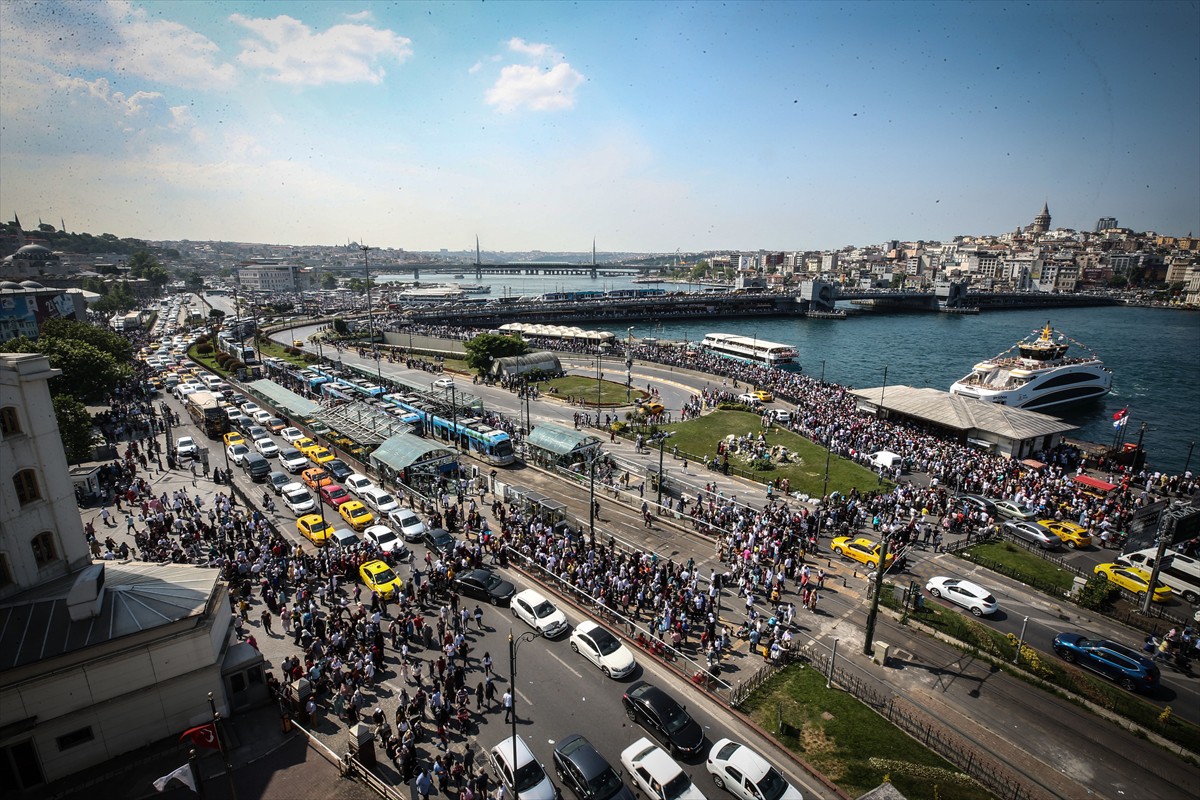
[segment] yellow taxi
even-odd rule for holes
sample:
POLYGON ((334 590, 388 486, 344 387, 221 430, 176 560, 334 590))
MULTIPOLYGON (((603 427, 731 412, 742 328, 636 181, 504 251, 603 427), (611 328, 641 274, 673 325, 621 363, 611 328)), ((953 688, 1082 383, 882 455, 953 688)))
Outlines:
MULTIPOLYGON (((1145 595, 1150 581, 1150 573, 1143 568, 1114 563, 1098 564, 1094 569, 1094 573, 1103 575, 1110 583, 1134 593, 1140 601, 1145 595)), ((1164 602, 1172 596, 1173 590, 1168 586, 1160 581, 1155 586, 1152 598, 1152 602, 1164 602)))
POLYGON ((775 398, 771 392, 764 390, 757 390, 752 393, 755 398, 761 402, 764 403, 772 402, 775 398))
POLYGON ((309 459, 318 465, 322 465, 335 459, 335 455, 331 451, 324 447, 318 447, 308 451, 306 454, 309 459))
POLYGON ((324 469, 320 467, 312 467, 302 471, 301 476, 302 480, 307 486, 315 491, 319 491, 324 486, 330 485, 334 483, 332 476, 324 469))
POLYGON ((663 413, 664 409, 664 406, 660 401, 650 400, 640 404, 641 408, 646 415, 651 416, 657 415, 663 413))
POLYGON ((1038 523, 1052 532, 1062 540, 1068 548, 1089 547, 1092 543, 1092 539, 1085 528, 1077 524, 1066 521, 1057 521, 1052 519, 1038 520, 1038 523))
POLYGON ((342 517, 355 531, 360 532, 374 522, 374 515, 361 501, 351 500, 340 505, 337 510, 342 517))
POLYGON ((292 442, 292 446, 306 456, 312 451, 323 447, 319 443, 308 437, 303 437, 292 442))
MULTIPOLYGON (((880 553, 882 545, 866 538, 837 537, 832 540, 832 550, 836 553, 874 568, 878 566, 880 553)), ((890 567, 895 559, 893 553, 889 552, 886 559, 886 566, 890 567)))
POLYGON ((300 533, 316 545, 321 546, 325 545, 334 528, 331 524, 323 520, 319 514, 309 514, 299 518, 296 523, 297 528, 300 533))
POLYGON ((293 346, 297 348, 303 348, 305 344, 304 340, 297 339, 292 341, 293 346))
POLYGON ((380 560, 372 560, 361 565, 359 569, 359 576, 366 587, 380 596, 389 598, 402 588, 403 582, 395 573, 388 564, 380 560))
POLYGON ((245 438, 241 433, 235 432, 231 432, 224 434, 223 439, 226 447, 232 446, 238 444, 246 444, 245 438))

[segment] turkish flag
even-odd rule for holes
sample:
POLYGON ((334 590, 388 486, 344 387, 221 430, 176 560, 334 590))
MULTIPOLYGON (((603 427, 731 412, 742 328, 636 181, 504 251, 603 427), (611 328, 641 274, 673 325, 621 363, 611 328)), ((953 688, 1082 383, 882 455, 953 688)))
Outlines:
POLYGON ((199 747, 215 749, 220 749, 216 727, 214 723, 210 723, 200 726, 194 727, 184 732, 180 737, 179 742, 189 738, 192 743, 199 747))

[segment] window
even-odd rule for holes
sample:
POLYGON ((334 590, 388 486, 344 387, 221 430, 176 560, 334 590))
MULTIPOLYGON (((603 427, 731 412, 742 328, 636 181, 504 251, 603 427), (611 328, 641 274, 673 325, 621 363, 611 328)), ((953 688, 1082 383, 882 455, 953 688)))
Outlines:
POLYGON ((94 740, 94 735, 91 725, 57 737, 56 741, 59 751, 63 751, 94 740))
POLYGON ((5 553, 0 553, 0 590, 12 584, 13 580, 8 555, 5 553))
POLYGON ((40 494, 36 477, 34 470, 30 469, 26 469, 18 472, 14 475, 13 480, 14 485, 20 505, 25 505, 40 498, 40 494))
POLYGON ((35 560, 39 567, 44 566, 57 559, 57 555, 54 538, 53 534, 49 531, 45 531, 35 536, 31 541, 31 546, 35 560))
POLYGON ((7 436, 13 435, 21 432, 17 408, 12 406, 0 408, 0 435, 7 436))
POLYGON ((0 786, 28 789, 43 784, 45 780, 36 751, 30 739, 0 748, 0 786))

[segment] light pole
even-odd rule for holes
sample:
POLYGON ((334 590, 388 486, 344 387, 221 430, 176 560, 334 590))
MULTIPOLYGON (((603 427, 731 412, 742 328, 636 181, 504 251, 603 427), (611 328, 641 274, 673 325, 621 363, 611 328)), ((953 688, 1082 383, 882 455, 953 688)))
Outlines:
POLYGON ((881 388, 880 402, 879 407, 878 416, 884 416, 884 397, 886 389, 888 367, 886 364, 883 370, 883 384, 881 388))
POLYGON ((598 350, 597 355, 597 401, 596 405, 597 419, 599 416, 599 411, 601 407, 601 387, 602 373, 601 369, 602 365, 602 352, 598 350))
POLYGON ((228 781, 231 800, 237 800, 237 794, 233 774, 233 768, 226 751, 220 729, 221 715, 216 709, 213 693, 209 691, 208 698, 213 719, 213 725, 216 736, 217 745, 223 761, 226 774, 228 781))
POLYGON ((368 318, 369 338, 375 358, 377 366, 377 377, 381 382, 381 375, 379 353, 375 340, 375 333, 373 325, 373 309, 371 295, 371 281, 369 272, 368 251, 375 249, 379 249, 363 245, 359 247, 363 254, 364 260, 364 271, 366 282, 366 289, 368 318))
POLYGON ((657 504, 661 511, 664 480, 663 470, 664 450, 665 442, 672 432, 661 432, 659 436, 659 450, 658 481, 657 504))
POLYGON ((1185 476, 1187 474, 1191 459, 1192 458, 1195 441, 1194 440, 1189 443, 1188 455, 1183 469, 1181 474, 1185 476))
POLYGON ((588 459, 589 467, 589 531, 591 540, 594 542, 595 538, 595 507, 596 503, 595 498, 594 484, 595 478, 595 463, 599 455, 599 449, 597 446, 597 451, 588 459))
POLYGON ((632 352, 632 332, 635 328, 631 326, 627 328, 627 337, 625 358, 626 368, 627 406, 631 401, 633 353, 632 352))
POLYGON ((828 490, 829 470, 831 454, 831 435, 827 433, 825 445, 826 449, 826 455, 822 495, 818 515, 816 534, 818 541, 820 536, 823 513, 828 494, 828 490))
MULTIPOLYGON (((539 638, 540 634, 530 631, 525 632, 514 638, 511 628, 508 639, 510 668, 509 679, 509 691, 511 698, 510 718, 512 737, 512 762, 514 771, 518 762, 517 754, 517 725, 515 675, 516 655, 520 643, 532 641, 539 638)), ((519 791, 514 774, 513 793, 514 800, 519 800, 519 791)))

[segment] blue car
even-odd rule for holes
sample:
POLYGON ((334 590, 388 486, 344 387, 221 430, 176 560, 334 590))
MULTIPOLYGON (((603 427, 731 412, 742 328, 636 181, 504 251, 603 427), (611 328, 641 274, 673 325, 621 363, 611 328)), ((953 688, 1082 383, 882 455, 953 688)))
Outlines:
POLYGON ((1152 659, 1137 651, 1113 641, 1101 639, 1089 639, 1079 633, 1060 633, 1055 638, 1053 644, 1054 651, 1064 660, 1093 671, 1115 682, 1128 691, 1148 691, 1158 686, 1160 678, 1159 669, 1152 659))

